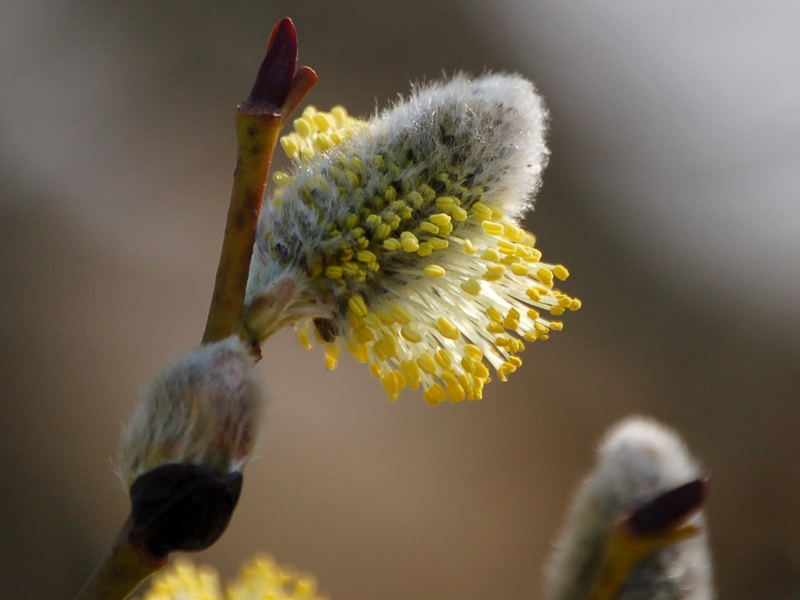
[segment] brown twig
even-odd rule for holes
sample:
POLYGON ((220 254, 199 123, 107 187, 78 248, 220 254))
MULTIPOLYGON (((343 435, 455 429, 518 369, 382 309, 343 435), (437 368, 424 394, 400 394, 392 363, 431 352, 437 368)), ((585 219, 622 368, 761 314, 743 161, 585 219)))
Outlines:
MULTIPOLYGON (((237 160, 222 248, 210 308, 202 341, 207 344, 235 334, 248 339, 242 323, 243 305, 256 231, 274 150, 282 125, 317 80, 316 74, 308 67, 297 68, 297 45, 295 28, 290 18, 283 18, 274 27, 265 56, 248 99, 238 107, 236 116, 237 160)), ((157 552, 139 542, 142 526, 133 524, 133 509, 108 552, 77 596, 75 600, 123 600, 131 595, 140 584, 166 564, 170 549, 157 552)), ((164 531, 147 531, 150 536, 163 534, 167 537, 177 535, 166 518, 164 531)), ((176 508, 168 503, 148 508, 169 515, 169 510, 176 508)), ((179 545, 171 549, 194 549, 189 546, 179 545)), ((134 482, 132 491, 144 477, 146 473, 134 482)), ((224 526, 215 535, 222 533, 224 526)))

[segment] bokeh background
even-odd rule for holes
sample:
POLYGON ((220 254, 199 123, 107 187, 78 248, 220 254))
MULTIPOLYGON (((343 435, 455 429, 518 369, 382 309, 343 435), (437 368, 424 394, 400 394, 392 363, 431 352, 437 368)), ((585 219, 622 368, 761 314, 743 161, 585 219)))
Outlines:
POLYGON ((248 468, 242 502, 225 537, 197 559, 218 565, 225 574, 258 550, 317 575, 323 590, 337 600, 539 598, 544 566, 572 491, 592 461, 595 442, 613 422, 633 412, 653 415, 681 431, 713 479, 709 515, 718 586, 724 598, 800 598, 800 408, 798 401, 800 302, 800 78, 798 72, 800 9, 794 1, 706 2, 443 0, 420 2, 265 2, 52 0, 0 1, 0 204, 2 365, 0 595, 10 598, 68 598, 80 587, 126 514, 127 498, 111 471, 118 435, 142 385, 171 358, 200 339, 216 265, 234 160, 233 108, 248 92, 274 20, 287 14, 295 18, 303 60, 322 77, 307 101, 324 108, 343 102, 354 114, 366 114, 408 88, 408 81, 454 71, 511 70, 536 80, 552 111, 552 159, 529 228, 536 232, 546 256, 571 267, 567 291, 584 299, 584 309, 568 317, 566 331, 526 350, 525 367, 506 384, 493 383, 484 402, 431 408, 412 392, 391 404, 365 369, 347 359, 335 373, 325 372, 320 351, 304 353, 288 333, 269 341, 261 368, 272 398, 261 458, 248 468))

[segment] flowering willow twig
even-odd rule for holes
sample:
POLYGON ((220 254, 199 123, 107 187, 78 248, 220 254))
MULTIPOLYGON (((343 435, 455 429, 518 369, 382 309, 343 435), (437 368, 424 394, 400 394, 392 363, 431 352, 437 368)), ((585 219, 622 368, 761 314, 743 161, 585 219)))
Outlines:
POLYGON ((272 156, 282 124, 314 84, 318 77, 309 67, 297 68, 296 32, 290 19, 283 19, 276 24, 250 96, 237 110, 236 125, 238 144, 237 164, 220 260, 202 346, 186 353, 159 377, 147 391, 124 435, 120 455, 120 472, 130 489, 131 513, 105 557, 77 596, 77 600, 114 600, 127 598, 142 582, 165 565, 170 552, 178 550, 197 551, 212 545, 226 528, 238 500, 242 482, 241 470, 256 443, 261 409, 260 387, 253 371, 253 356, 235 336, 246 339, 241 322, 243 303, 255 233, 272 156))

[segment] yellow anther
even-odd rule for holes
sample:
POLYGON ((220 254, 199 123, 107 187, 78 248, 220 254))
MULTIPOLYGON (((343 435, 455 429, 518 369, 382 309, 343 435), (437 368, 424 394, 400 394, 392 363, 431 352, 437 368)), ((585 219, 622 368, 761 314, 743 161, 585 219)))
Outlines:
POLYGON ((529 248, 525 256, 521 257, 528 262, 535 263, 539 262, 542 256, 542 252, 537 249, 533 248, 529 248))
POLYGON ((406 231, 401 234, 400 244, 405 252, 411 253, 415 253, 419 248, 419 244, 418 240, 414 234, 406 231))
POLYGON ((508 240, 501 239, 497 241, 498 250, 502 253, 508 255, 514 255, 516 251, 517 244, 513 242, 509 242, 508 240))
POLYGON ((296 158, 300 151, 300 147, 296 141, 292 137, 288 136, 283 136, 280 140, 281 146, 288 158, 292 159, 296 158))
POLYGON ((366 344, 350 344, 348 347, 358 362, 363 364, 369 361, 369 352, 368 348, 366 344))
POLYGON ((424 202, 423 196, 417 191, 411 191, 406 197, 406 202, 415 208, 420 208, 424 202))
POLYGON ((299 136, 306 137, 310 136, 314 130, 310 121, 302 117, 293 121, 293 126, 295 131, 299 136))
POLYGON ((363 326, 358 326, 353 329, 353 333, 355 338, 357 342, 362 343, 366 343, 374 340, 375 338, 374 332, 369 327, 363 326))
POLYGON ((465 354, 473 360, 476 361, 481 361, 483 357, 483 352, 476 345, 470 344, 465 344, 464 349, 465 354))
POLYGON ((433 201, 436 196, 436 192, 432 188, 426 184, 423 184, 419 186, 418 190, 425 202, 429 202, 433 201))
POLYGON ((449 241, 441 238, 433 237, 428 240, 433 249, 438 250, 446 249, 449 245, 449 241))
POLYGON ((438 265, 427 265, 423 270, 424 274, 430 277, 441 277, 446 275, 446 270, 442 267, 438 265))
POLYGON ((438 213, 430 216, 429 221, 438 227, 447 228, 451 223, 451 216, 443 213, 438 213))
POLYGON ((433 252, 434 248, 430 242, 427 241, 419 243, 419 247, 416 253, 421 257, 429 256, 433 252))
POLYGON ((554 267, 552 271, 555 277, 562 281, 566 280, 569 276, 569 272, 565 266, 559 264, 554 267))
POLYGON ((349 212, 346 216, 343 223, 344 228, 349 230, 354 228, 358 224, 359 218, 355 213, 349 212))
MULTIPOLYGON (((491 219, 492 215, 492 210, 485 204, 481 202, 477 202, 473 204, 472 209, 471 209, 474 216, 480 220, 485 221, 491 219)), ((502 232, 502 226, 500 226, 500 232, 502 232)))
POLYGON ((441 385, 437 383, 435 383, 423 391, 423 396, 426 401, 427 402, 432 405, 437 405, 447 399, 447 393, 441 385))
POLYGON ((484 230, 487 234, 494 235, 501 235, 503 231, 503 226, 499 223, 491 221, 484 220, 482 225, 484 230))
POLYGON ((524 340, 530 342, 535 342, 538 338, 537 339, 537 334, 534 332, 528 332, 523 335, 524 340))
POLYGON ((401 334, 403 338, 410 342, 415 343, 419 343, 423 339, 421 335, 413 326, 409 325, 404 325, 401 329, 401 334))
POLYGON ((501 208, 494 206, 490 208, 492 212, 492 217, 495 221, 499 221, 504 216, 504 212, 501 208))
POLYGON ((500 258, 498 251, 493 248, 488 248, 481 254, 481 258, 488 261, 495 262, 499 262, 500 258))
POLYGON ((523 235, 521 240, 519 240, 519 243, 528 246, 533 247, 536 242, 536 238, 534 234, 530 232, 523 230, 523 235))
POLYGON ((482 379, 486 379, 489 377, 489 373, 488 369, 485 364, 481 362, 477 362, 475 366, 473 374, 477 377, 482 379))
POLYGON ((353 262, 347 261, 342 264, 342 268, 344 275, 351 277, 356 277, 361 270, 357 264, 353 262))
POLYGON ((332 370, 336 367, 338 360, 340 352, 340 348, 338 343, 327 343, 324 345, 325 351, 325 364, 327 369, 332 370))
POLYGON ((551 330, 557 331, 561 331, 564 327, 564 323, 560 321, 552 321, 549 326, 551 330))
POLYGON ((563 315, 565 312, 565 307, 560 306, 558 305, 554 305, 556 306, 551 306, 549 309, 550 314, 557 316, 563 315))
POLYGON ((525 276, 529 273, 530 267, 523 263, 515 263, 510 265, 510 268, 513 274, 519 276, 525 276))
POLYGON ((420 369, 414 361, 409 360, 405 360, 400 363, 400 369, 404 376, 407 383, 410 388, 416 390, 419 386, 421 379, 420 369))
POLYGON ((508 221, 503 221, 504 231, 504 236, 508 239, 514 242, 523 241, 525 232, 520 228, 514 224, 508 221))
POLYGON ((401 241, 396 238, 390 238, 384 240, 383 245, 384 249, 391 251, 395 251, 400 250, 402 246, 401 241))
POLYGON ((344 272, 341 266, 332 265, 325 268, 325 276, 330 279, 339 279, 343 276, 344 272))
POLYGON ((369 368, 372 375, 377 378, 380 379, 382 375, 382 369, 380 365, 376 363, 371 363, 369 368))
POLYGON ((391 202, 395 200, 397 195, 396 194, 396 190, 393 186, 389 186, 385 189, 384 196, 387 202, 391 202))
POLYGON ((505 329, 502 323, 496 321, 492 321, 486 326, 486 330, 491 333, 504 333, 505 329))
POLYGON ((341 125, 346 122, 349 118, 346 108, 340 105, 337 105, 330 109, 330 113, 334 118, 337 125, 341 125))
POLYGON ((350 297, 348 301, 348 305, 349 309, 359 316, 364 317, 368 314, 369 310, 362 296, 359 295, 355 295, 350 297))
POLYGON ((467 239, 465 239, 463 243, 463 249, 465 253, 470 254, 475 254, 476 250, 471 240, 467 239))
POLYGON ((531 309, 527 311, 527 315, 530 319, 535 320, 539 318, 540 316, 539 312, 533 309, 531 309))
POLYGON ((435 359, 436 363, 444 369, 449 369, 452 362, 452 358, 451 353, 444 349, 439 349, 435 355, 435 359))
POLYGON ((582 305, 582 302, 578 299, 573 299, 569 307, 570 310, 575 311, 580 309, 582 305))
POLYGON ((334 118, 326 113, 322 112, 317 112, 313 117, 313 122, 319 130, 321 132, 325 132, 331 129, 335 129, 336 124, 334 118))
POLYGON ((449 339, 455 340, 460 337, 460 333, 458 329, 448 320, 444 317, 438 317, 436 324, 437 330, 445 337, 449 339))
POLYGON ((324 152, 333 146, 334 144, 330 137, 327 134, 321 133, 314 138, 313 145, 316 150, 320 152, 324 152))
POLYGON ((360 250, 356 256, 358 261, 366 263, 371 263, 377 261, 377 256, 372 252, 368 250, 360 250))
POLYGON ((416 362, 420 369, 424 372, 428 374, 433 375, 436 373, 437 369, 436 361, 434 359, 430 354, 426 352, 419 357, 416 362))
POLYGON ((482 278, 488 281, 496 281, 502 279, 505 273, 505 266, 501 264, 491 265, 487 267, 486 272, 482 276, 482 278))
POLYGON ((461 384, 456 381, 451 381, 446 384, 446 390, 450 398, 450 402, 456 403, 460 402, 466 399, 466 394, 464 389, 461 384))
POLYGON ((310 350, 313 346, 309 336, 309 332, 308 327, 301 327, 296 330, 297 339, 301 346, 306 350, 310 350))
POLYGON ((516 356, 511 356, 508 358, 508 362, 515 366, 517 368, 521 366, 523 361, 520 357, 516 356))
POLYGON ((291 181, 291 177, 288 173, 281 171, 277 171, 272 175, 273 182, 277 185, 285 185, 291 181))
POLYGON ((468 214, 466 210, 459 206, 454 206, 449 209, 451 215, 454 220, 461 222, 467 220, 468 214))
POLYGON ((396 321, 400 323, 405 325, 410 324, 412 320, 411 316, 406 309, 399 305, 395 304, 391 306, 391 313, 394 317, 396 321))
POLYGON ((490 306, 485 310, 485 314, 489 317, 490 320, 494 321, 498 321, 498 322, 503 320, 503 315, 501 311, 494 306, 490 306))
POLYGON ((538 321, 534 323, 534 328, 536 332, 542 334, 542 333, 546 333, 549 331, 548 327, 541 322, 538 321))
POLYGON ((391 400, 397 399, 402 388, 402 380, 396 376, 401 374, 395 371, 390 371, 381 376, 381 384, 391 400))
POLYGON ((503 325, 506 329, 511 330, 515 330, 519 328, 520 321, 519 320, 519 316, 513 317, 508 315, 503 321, 503 325))
POLYGON ((472 278, 460 284, 461 289, 466 292, 472 295, 476 295, 480 293, 481 289, 480 283, 476 279, 472 278))
POLYGON ((534 287, 529 287, 525 292, 528 297, 535 302, 538 302, 541 298, 541 292, 538 288, 534 287))
POLYGON ((499 347, 507 348, 512 346, 513 342, 512 338, 505 336, 499 336, 495 338, 495 345, 499 347))
POLYGON ((457 207, 459 204, 459 200, 452 196, 443 196, 436 198, 435 202, 437 207, 442 210, 452 210, 453 207, 457 207))
POLYGON ((427 233, 435 234, 439 234, 439 227, 433 223, 429 221, 422 221, 419 226, 420 230, 421 230, 427 233))
POLYGON ((391 228, 388 224, 380 223, 375 229, 373 233, 373 239, 377 240, 381 240, 387 237, 391 232, 391 228))
POLYGON ((465 372, 470 373, 474 370, 476 365, 476 361, 469 357, 465 355, 462 359, 460 363, 465 372))

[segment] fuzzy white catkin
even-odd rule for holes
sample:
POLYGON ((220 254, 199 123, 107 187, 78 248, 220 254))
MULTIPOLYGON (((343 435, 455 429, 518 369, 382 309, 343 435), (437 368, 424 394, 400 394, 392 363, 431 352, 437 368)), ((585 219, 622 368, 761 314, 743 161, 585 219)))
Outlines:
MULTIPOLYGON (((653 420, 631 416, 610 430, 599 446, 595 468, 579 488, 549 569, 546 597, 551 600, 583 600, 588 596, 612 523, 619 517, 663 492, 697 478, 698 468, 681 439, 673 432, 653 420)), ((619 600, 709 600, 715 597, 712 584, 711 567, 705 532, 698 536, 661 549, 637 567, 620 592, 619 600)), ((702 515, 697 515, 692 522, 702 524, 701 531, 705 531, 702 515)))
POLYGON ((238 337, 234 336, 222 341, 197 347, 182 355, 144 390, 141 400, 122 435, 118 463, 121 480, 129 487, 140 475, 158 466, 171 463, 189 463, 202 466, 218 477, 240 470, 248 460, 257 442, 263 412, 262 387, 254 369, 254 360, 238 337))

